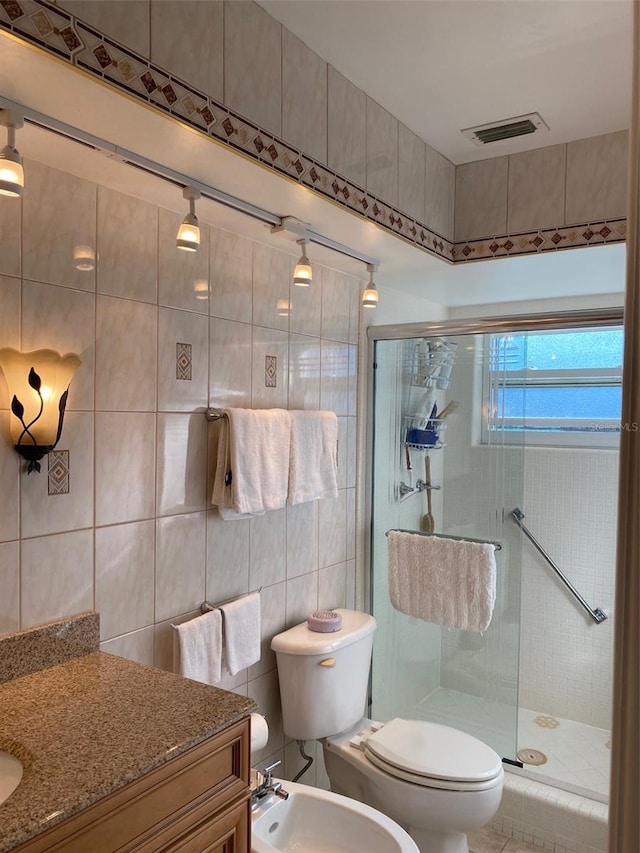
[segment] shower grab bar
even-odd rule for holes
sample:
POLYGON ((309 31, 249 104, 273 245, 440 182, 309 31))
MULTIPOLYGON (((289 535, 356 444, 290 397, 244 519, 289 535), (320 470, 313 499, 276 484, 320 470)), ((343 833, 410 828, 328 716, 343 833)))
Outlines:
POLYGON ((471 537, 459 536, 443 533, 439 534, 422 531, 403 529, 395 529, 386 531, 385 536, 388 536, 390 532, 408 533, 423 536, 431 536, 439 538, 449 539, 464 542, 471 542, 481 544, 488 544, 493 546, 496 551, 500 551, 502 547, 501 543, 471 537))
POLYGON ((523 522, 525 515, 517 506, 510 514, 522 531, 557 575, 560 580, 567 588, 583 608, 598 625, 608 618, 606 613, 600 608, 593 609, 557 565, 523 522))

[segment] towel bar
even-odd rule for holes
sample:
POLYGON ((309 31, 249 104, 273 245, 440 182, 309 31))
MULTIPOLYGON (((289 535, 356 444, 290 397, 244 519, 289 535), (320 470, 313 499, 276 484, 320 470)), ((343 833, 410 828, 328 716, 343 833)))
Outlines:
POLYGON ((224 412, 222 409, 209 407, 204 412, 205 416, 208 421, 214 421, 224 417, 224 412))
POLYGON ((458 541, 463 541, 481 544, 487 544, 492 545, 496 551, 500 551, 502 549, 502 545, 497 542, 470 537, 458 536, 448 534, 428 533, 424 531, 401 529, 395 529, 386 532, 385 537, 391 532, 397 532, 408 533, 423 536, 434 536, 438 538, 450 539, 458 541))
POLYGON ((255 593, 260 594, 264 586, 260 586, 259 588, 240 595, 229 598, 215 604, 212 604, 206 600, 202 602, 200 609, 203 614, 217 609, 228 603, 255 593))

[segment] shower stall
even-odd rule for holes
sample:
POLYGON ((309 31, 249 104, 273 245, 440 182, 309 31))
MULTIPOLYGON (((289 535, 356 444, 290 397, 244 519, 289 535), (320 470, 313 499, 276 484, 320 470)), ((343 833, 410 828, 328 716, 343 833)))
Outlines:
POLYGON ((371 717, 385 721, 397 716, 448 724, 478 737, 502 756, 509 771, 605 803, 608 795, 612 648, 612 619, 608 617, 614 594, 617 475, 616 421, 609 416, 619 396, 618 366, 596 369, 595 393, 570 371, 558 390, 545 388, 547 411, 538 421, 532 415, 547 374, 523 366, 524 352, 535 349, 543 335, 563 329, 567 336, 552 359, 562 358, 562 351, 599 349, 599 332, 610 342, 611 331, 622 325, 620 311, 589 312, 369 328, 373 402, 370 570, 370 605, 378 623, 372 664, 371 717), (394 529, 497 543, 497 595, 491 624, 482 634, 449 628, 395 611, 389 600, 387 533, 394 529), (576 390, 590 408, 592 422, 586 441, 561 409, 576 390))

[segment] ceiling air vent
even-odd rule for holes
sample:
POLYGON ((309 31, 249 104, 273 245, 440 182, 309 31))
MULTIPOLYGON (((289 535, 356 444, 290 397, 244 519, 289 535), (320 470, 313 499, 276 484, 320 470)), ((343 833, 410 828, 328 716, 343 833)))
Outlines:
POLYGON ((549 130, 547 125, 538 113, 531 113, 471 128, 463 129, 462 133, 477 145, 484 145, 517 137, 549 130))

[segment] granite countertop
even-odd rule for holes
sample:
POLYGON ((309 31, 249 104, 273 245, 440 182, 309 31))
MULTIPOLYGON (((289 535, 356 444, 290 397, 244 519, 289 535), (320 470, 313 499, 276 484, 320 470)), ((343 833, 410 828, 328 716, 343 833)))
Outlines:
POLYGON ((0 807, 0 853, 4 853, 132 781, 253 711, 256 704, 248 698, 102 652, 93 652, 0 684, 0 749, 11 753, 21 760, 25 771, 19 787, 0 807))

